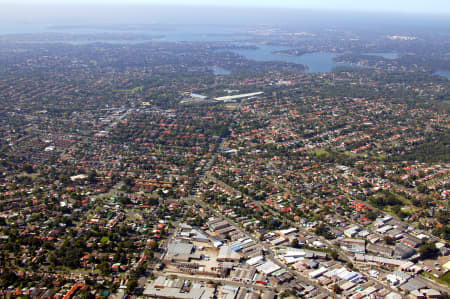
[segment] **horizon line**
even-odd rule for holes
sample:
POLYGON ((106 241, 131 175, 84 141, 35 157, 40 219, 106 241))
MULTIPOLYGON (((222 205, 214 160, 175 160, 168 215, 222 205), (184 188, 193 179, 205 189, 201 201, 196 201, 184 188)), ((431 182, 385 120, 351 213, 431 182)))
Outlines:
POLYGON ((216 5, 212 4, 199 4, 163 3, 155 4, 133 3, 129 4, 116 2, 110 3, 94 3, 90 2, 76 3, 54 3, 46 2, 38 4, 39 3, 28 3, 6 2, 2 8, 9 7, 19 8, 30 7, 47 7, 70 8, 96 7, 100 8, 109 7, 125 7, 132 8, 149 7, 170 8, 174 7, 195 8, 220 9, 257 9, 264 10, 269 9, 273 10, 274 9, 282 11, 287 10, 291 11, 293 10, 314 12, 337 13, 360 13, 376 15, 384 14, 385 15, 420 16, 425 17, 450 17, 450 12, 426 12, 410 11, 388 10, 382 10, 378 9, 374 10, 369 10, 357 8, 349 9, 335 9, 319 8, 271 5, 258 6, 233 4, 227 5, 220 4, 216 5))

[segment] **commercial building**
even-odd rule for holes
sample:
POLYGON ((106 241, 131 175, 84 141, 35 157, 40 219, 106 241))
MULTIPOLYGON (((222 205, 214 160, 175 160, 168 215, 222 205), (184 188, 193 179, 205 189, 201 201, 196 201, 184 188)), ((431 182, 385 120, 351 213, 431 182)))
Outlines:
POLYGON ((188 262, 192 259, 200 259, 202 255, 194 253, 194 245, 185 241, 179 240, 175 240, 168 245, 167 252, 163 259, 164 263, 171 263, 188 262))
POLYGON ((169 279, 165 276, 160 276, 152 283, 147 286, 146 287, 143 293, 144 297, 156 298, 179 299, 207 299, 214 298, 214 288, 206 287, 197 283, 193 283, 191 286, 189 281, 178 279, 169 279))
POLYGON ((217 261, 224 262, 239 262, 241 258, 241 255, 235 251, 233 249, 230 244, 227 244, 220 247, 219 252, 217 257, 217 261))
POLYGON ((365 253, 365 240, 347 238, 340 241, 340 245, 344 250, 355 253, 365 253))

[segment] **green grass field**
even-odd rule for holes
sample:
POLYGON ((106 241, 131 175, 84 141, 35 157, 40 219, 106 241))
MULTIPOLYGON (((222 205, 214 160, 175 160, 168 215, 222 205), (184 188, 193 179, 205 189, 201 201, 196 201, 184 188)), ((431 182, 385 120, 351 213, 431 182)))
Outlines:
POLYGON ((140 91, 142 91, 144 87, 145 86, 140 86, 136 87, 132 89, 119 89, 115 90, 116 92, 129 93, 134 93, 140 91))

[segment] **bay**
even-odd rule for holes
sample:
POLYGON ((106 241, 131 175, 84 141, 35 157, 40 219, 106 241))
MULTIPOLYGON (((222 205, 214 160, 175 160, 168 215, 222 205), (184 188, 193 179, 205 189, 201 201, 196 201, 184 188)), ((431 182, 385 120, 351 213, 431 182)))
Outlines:
POLYGON ((438 71, 433 74, 439 75, 445 77, 450 80, 450 71, 438 71))
POLYGON ((216 66, 212 68, 214 75, 228 75, 232 73, 229 70, 219 67, 216 66))
POLYGON ((273 61, 286 62, 306 65, 308 68, 307 73, 323 73, 331 71, 334 67, 343 66, 346 64, 340 64, 333 61, 333 60, 339 53, 323 52, 319 52, 309 53, 298 56, 282 55, 273 52, 290 49, 286 47, 267 45, 256 45, 258 49, 234 49, 230 51, 256 61, 273 61))
MULTIPOLYGON (((54 26, 50 24, 41 25, 31 24, 11 24, 0 27, 0 34, 46 33, 51 32, 75 34, 123 33, 144 34, 161 37, 152 39, 153 41, 170 42, 229 42, 239 45, 249 37, 244 30, 239 30, 235 27, 219 26, 205 26, 197 25, 181 26, 177 25, 167 30, 159 30, 151 28, 127 26, 122 28, 103 26, 105 27, 95 26, 91 27, 87 26, 54 26)), ((297 56, 275 54, 276 51, 291 49, 288 47, 246 43, 245 45, 257 46, 257 49, 234 49, 230 51, 256 61, 274 61, 294 63, 308 66, 307 73, 323 73, 331 71, 334 67, 346 65, 337 63, 332 60, 339 54, 328 52, 319 52, 309 53, 297 56)), ((147 42, 150 40, 104 40, 108 43, 131 44, 136 43, 147 42)), ((219 69, 213 70, 216 75, 225 75, 229 74, 229 70, 219 69)), ((62 41, 67 43, 80 44, 88 43, 91 41, 62 41)))

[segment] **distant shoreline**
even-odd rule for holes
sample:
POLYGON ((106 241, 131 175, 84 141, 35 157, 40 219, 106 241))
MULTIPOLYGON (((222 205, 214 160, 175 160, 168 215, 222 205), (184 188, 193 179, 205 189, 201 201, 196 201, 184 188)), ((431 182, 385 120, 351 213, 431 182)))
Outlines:
POLYGON ((287 50, 283 50, 273 51, 272 53, 277 55, 286 56, 290 56, 294 57, 301 56, 305 54, 313 53, 313 52, 308 50, 290 49, 285 49, 287 50))

